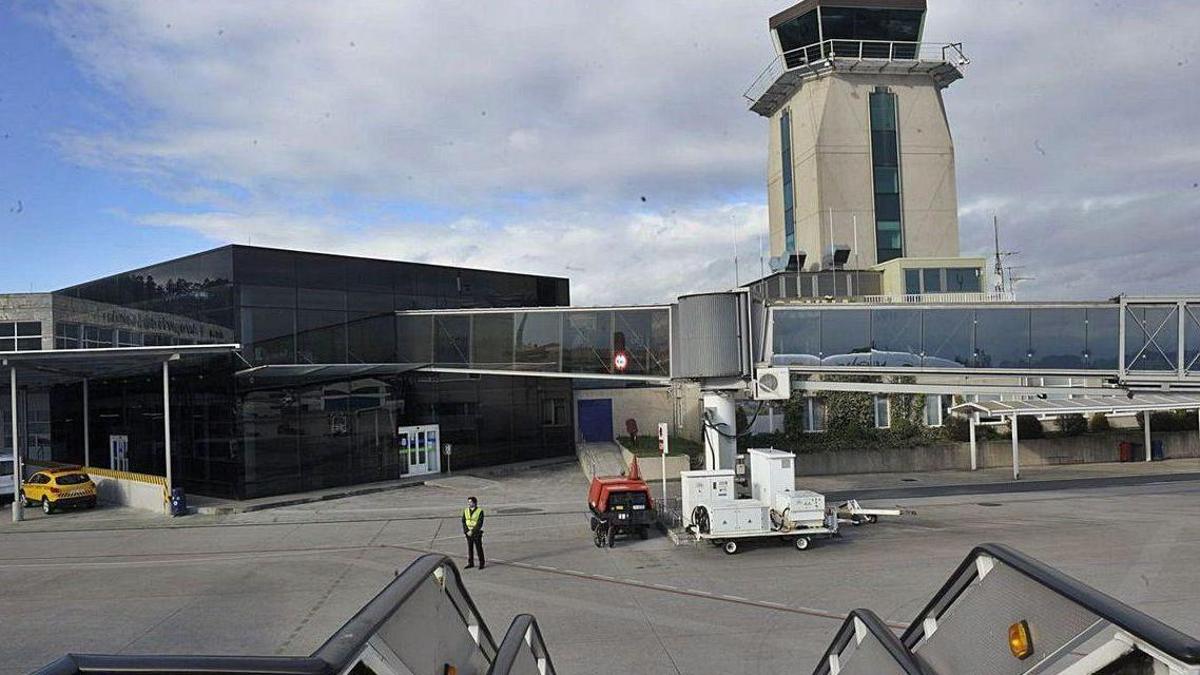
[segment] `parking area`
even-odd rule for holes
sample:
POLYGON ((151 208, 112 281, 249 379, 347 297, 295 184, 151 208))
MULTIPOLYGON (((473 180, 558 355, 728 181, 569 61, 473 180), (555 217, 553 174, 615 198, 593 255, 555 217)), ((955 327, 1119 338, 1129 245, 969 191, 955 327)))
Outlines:
POLYGON ((897 500, 918 514, 864 528, 846 528, 844 536, 803 552, 771 544, 730 557, 711 547, 675 547, 662 535, 601 550, 593 547, 585 519, 586 483, 575 466, 562 465, 495 478, 456 476, 413 488, 224 517, 194 516, 170 521, 120 509, 96 509, 0 525, 0 671, 23 673, 66 652, 301 654, 310 652, 411 560, 427 550, 466 555, 457 515, 468 495, 476 495, 487 510, 486 535, 489 569, 466 571, 467 584, 494 632, 501 633, 517 612, 537 615, 560 673, 642 672, 646 673, 809 672, 848 609, 868 605, 890 623, 907 623, 976 542, 1008 543, 1192 634, 1200 633, 1200 575, 1194 564, 1200 553, 1200 481, 1019 493, 932 496, 897 500))

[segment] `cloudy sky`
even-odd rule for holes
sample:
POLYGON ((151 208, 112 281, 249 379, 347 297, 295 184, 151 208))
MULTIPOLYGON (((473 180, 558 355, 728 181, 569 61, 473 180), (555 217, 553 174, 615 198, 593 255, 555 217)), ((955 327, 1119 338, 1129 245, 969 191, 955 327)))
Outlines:
MULTIPOLYGON (((681 292, 733 286, 735 241, 743 281, 759 270, 759 240, 765 229, 765 121, 747 111, 741 93, 773 55, 765 20, 787 1, 731 0, 388 2, 5 2, 0 8, 0 247, 0 291, 44 290, 232 241, 569 276, 577 304, 660 301, 681 292)), ((932 0, 925 36, 931 41, 963 41, 972 61, 967 77, 945 92, 958 158, 963 253, 990 253, 992 213, 1000 216, 1005 248, 1021 250, 1022 298, 1101 298, 1120 293, 1200 293, 1200 39, 1200 3, 1189 0, 995 2, 932 0)))

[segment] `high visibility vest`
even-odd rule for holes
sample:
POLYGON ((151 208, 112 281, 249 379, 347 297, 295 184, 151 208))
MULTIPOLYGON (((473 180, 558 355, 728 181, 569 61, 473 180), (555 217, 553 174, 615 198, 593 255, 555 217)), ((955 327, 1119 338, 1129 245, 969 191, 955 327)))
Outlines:
POLYGON ((473 511, 469 508, 464 508, 463 515, 468 530, 474 530, 476 527, 483 512, 483 508, 477 508, 473 511))

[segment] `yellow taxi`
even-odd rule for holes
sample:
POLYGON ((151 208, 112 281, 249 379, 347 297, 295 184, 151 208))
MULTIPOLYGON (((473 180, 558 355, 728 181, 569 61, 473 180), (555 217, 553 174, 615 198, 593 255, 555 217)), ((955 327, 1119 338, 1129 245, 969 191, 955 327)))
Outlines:
POLYGON ((59 468, 40 471, 34 474, 22 484, 21 495, 26 506, 40 505, 44 513, 50 514, 59 508, 67 506, 84 506, 89 509, 95 507, 97 500, 97 491, 95 485, 88 475, 77 468, 59 468))

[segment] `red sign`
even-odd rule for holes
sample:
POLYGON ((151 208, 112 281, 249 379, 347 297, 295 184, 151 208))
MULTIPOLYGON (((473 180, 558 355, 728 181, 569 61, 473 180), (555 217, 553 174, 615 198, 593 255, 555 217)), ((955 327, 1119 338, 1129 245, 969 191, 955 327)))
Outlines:
POLYGON ((619 372, 624 372, 628 366, 628 355, 623 351, 618 351, 614 354, 613 361, 614 369, 619 372))

